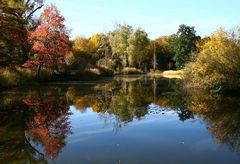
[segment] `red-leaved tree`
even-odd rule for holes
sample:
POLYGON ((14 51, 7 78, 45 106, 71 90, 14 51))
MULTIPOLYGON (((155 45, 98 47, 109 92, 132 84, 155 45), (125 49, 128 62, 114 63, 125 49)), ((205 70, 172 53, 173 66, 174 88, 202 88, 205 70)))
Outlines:
POLYGON ((39 76, 40 72, 43 67, 49 68, 52 72, 58 71, 58 68, 64 64, 64 60, 65 56, 70 49, 69 42, 69 38, 68 33, 69 33, 64 24, 65 19, 64 18, 60 13, 56 6, 52 4, 52 5, 46 7, 41 15, 38 27, 33 31, 30 32, 30 41, 33 45, 31 51, 33 55, 31 59, 24 64, 25 67, 31 66, 35 65, 38 66, 38 70, 37 75, 39 76))

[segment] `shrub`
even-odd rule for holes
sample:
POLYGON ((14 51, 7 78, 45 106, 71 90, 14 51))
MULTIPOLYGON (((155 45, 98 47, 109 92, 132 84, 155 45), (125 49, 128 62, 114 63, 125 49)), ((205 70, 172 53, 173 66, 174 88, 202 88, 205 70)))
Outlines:
POLYGON ((106 69, 113 70, 116 66, 116 65, 115 61, 111 59, 106 59, 104 58, 97 61, 97 66, 102 67, 106 69))
POLYGON ((15 71, 10 69, 0 69, 0 86, 3 87, 7 87, 20 85, 21 81, 20 79, 20 75, 15 71))
POLYGON ((46 69, 42 69, 40 76, 36 80, 36 69, 32 68, 18 68, 20 67, 13 69, 8 68, 4 68, 0 69, 0 86, 3 87, 12 87, 17 86, 31 84, 36 82, 34 81, 47 81, 51 80, 51 73, 50 71, 46 69))
POLYGON ((36 76, 36 70, 32 68, 22 68, 24 69, 20 68, 17 68, 19 74, 21 79, 25 80, 26 81, 33 81, 36 76))

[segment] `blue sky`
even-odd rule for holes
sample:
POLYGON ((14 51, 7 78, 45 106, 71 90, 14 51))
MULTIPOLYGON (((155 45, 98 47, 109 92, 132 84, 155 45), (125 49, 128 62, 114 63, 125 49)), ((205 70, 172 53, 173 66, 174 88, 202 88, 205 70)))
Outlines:
POLYGON ((212 34, 217 28, 222 27, 226 29, 230 29, 240 25, 240 0, 46 0, 46 5, 52 3, 56 4, 61 13, 66 19, 66 26, 71 29, 71 37, 82 36, 89 37, 93 34, 102 32, 106 33, 110 30, 114 29, 115 25, 121 23, 125 23, 131 25, 135 28, 140 27, 146 31, 151 39, 157 38, 162 35, 168 35, 176 32, 180 24, 184 24, 194 26, 198 35, 204 36, 212 34))

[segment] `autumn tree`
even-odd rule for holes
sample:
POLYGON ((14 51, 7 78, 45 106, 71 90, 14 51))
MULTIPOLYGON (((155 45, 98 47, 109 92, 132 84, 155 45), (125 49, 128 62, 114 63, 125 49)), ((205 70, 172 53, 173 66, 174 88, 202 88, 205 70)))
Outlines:
POLYGON ((94 57, 96 61, 102 58, 104 58, 111 55, 109 52, 110 52, 109 38, 104 34, 102 33, 98 33, 100 34, 95 34, 90 37, 89 42, 91 46, 92 44, 93 50, 93 57, 94 57))
POLYGON ((239 34, 239 29, 232 32, 227 32, 222 29, 220 29, 207 39, 204 44, 202 44, 197 54, 195 59, 190 63, 186 65, 185 72, 185 80, 187 85, 192 86, 219 91, 223 89, 229 89, 233 88, 240 87, 239 77, 240 73, 239 69, 240 57, 240 39, 238 38, 239 34))
POLYGON ((33 31, 30 34, 30 40, 33 45, 31 51, 33 54, 31 60, 26 63, 25 62, 25 66, 31 65, 35 65, 38 66, 38 71, 37 75, 39 76, 40 72, 43 67, 48 68, 53 72, 59 70, 59 66, 61 66, 64 64, 64 60, 65 56, 69 51, 70 50, 69 45, 69 40, 68 31, 65 26, 64 23, 64 18, 56 7, 55 5, 51 5, 47 7, 46 7, 41 15, 38 27, 33 31))
POLYGON ((109 37, 106 35, 102 33, 98 34, 94 34, 94 35, 90 37, 89 41, 92 46, 93 46, 94 50, 92 55, 95 62, 96 62, 97 66, 104 67, 108 69, 115 69, 116 63, 114 56, 112 56, 111 45, 110 47, 109 37))
POLYGON ((178 68, 182 68, 185 64, 190 59, 190 55, 196 50, 196 44, 200 37, 196 35, 196 31, 195 31, 194 27, 187 26, 182 24, 181 26, 180 24, 178 31, 176 35, 176 39, 173 45, 175 53, 174 59, 176 63, 176 67, 178 68))
POLYGON ((73 61, 71 65, 71 67, 77 68, 78 69, 82 69, 91 64, 95 64, 95 62, 94 55, 93 55, 96 50, 94 43, 90 42, 90 39, 82 37, 77 37, 77 38, 73 40, 72 53, 73 51, 73 61))
POLYGON ((19 1, 11 0, 2 0, 0 6, 0 65, 3 67, 14 66, 18 66, 24 63, 28 57, 30 48, 28 41, 28 30, 34 27, 36 23, 34 17, 34 13, 43 6, 43 0, 17 0, 19 1))
POLYGON ((210 41, 211 38, 208 36, 205 37, 200 39, 199 39, 196 45, 197 48, 196 53, 202 52, 201 51, 206 43, 209 41, 210 41))

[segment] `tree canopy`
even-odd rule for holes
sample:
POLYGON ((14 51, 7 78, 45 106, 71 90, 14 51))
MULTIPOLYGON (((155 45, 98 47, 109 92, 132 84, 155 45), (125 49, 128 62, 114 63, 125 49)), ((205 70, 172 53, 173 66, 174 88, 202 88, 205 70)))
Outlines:
POLYGON ((240 57, 240 49, 239 30, 235 30, 231 32, 227 32, 222 29, 219 29, 202 44, 199 48, 199 52, 196 56, 191 63, 187 64, 185 69, 186 73, 186 77, 188 84, 194 86, 203 88, 214 89, 234 88, 240 86, 239 78, 240 73, 238 67, 239 69, 240 57))
POLYGON ((178 31, 176 35, 176 38, 173 44, 173 46, 175 53, 173 60, 174 59, 176 63, 176 67, 181 68, 183 68, 186 62, 189 61, 191 55, 196 49, 196 45, 197 41, 201 38, 198 36, 196 36, 196 32, 194 27, 192 27, 184 25, 180 25, 178 31))
POLYGON ((69 46, 69 40, 68 31, 65 26, 64 23, 64 17, 60 15, 60 13, 54 5, 49 5, 51 6, 46 7, 43 12, 40 19, 38 27, 34 30, 30 32, 30 40, 32 44, 32 48, 31 51, 33 55, 31 59, 25 63, 25 66, 31 65, 35 65, 39 66, 39 70, 38 73, 39 75, 41 69, 43 66, 49 68, 53 71, 57 71, 58 70, 58 66, 61 66, 64 62, 65 55, 69 52, 70 47, 69 46))

